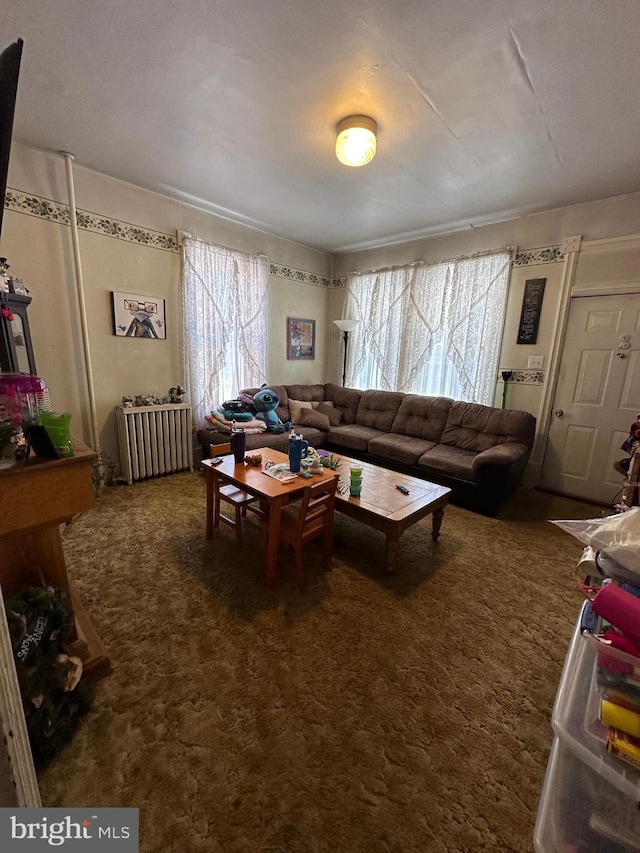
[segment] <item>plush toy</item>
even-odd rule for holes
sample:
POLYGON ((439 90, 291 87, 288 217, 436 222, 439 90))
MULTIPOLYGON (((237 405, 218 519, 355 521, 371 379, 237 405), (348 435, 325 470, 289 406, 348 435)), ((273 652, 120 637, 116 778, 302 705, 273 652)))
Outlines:
POLYGON ((631 425, 629 431, 629 435, 620 448, 631 455, 629 457, 615 462, 613 466, 616 471, 621 474, 626 476, 630 467, 632 459, 638 450, 640 439, 640 412, 638 418, 631 425))
POLYGON ((635 446, 638 441, 640 441, 640 418, 630 425, 629 435, 621 447, 624 450, 629 453, 635 450, 635 446))
POLYGON ((233 400, 226 401, 222 404, 221 409, 226 420, 231 421, 245 422, 252 420, 253 416, 249 410, 247 404, 237 398, 233 400))
POLYGON ((291 429, 291 421, 282 422, 275 411, 280 402, 278 395, 264 383, 253 398, 253 404, 257 411, 256 418, 265 422, 267 426, 267 430, 279 434, 291 429))

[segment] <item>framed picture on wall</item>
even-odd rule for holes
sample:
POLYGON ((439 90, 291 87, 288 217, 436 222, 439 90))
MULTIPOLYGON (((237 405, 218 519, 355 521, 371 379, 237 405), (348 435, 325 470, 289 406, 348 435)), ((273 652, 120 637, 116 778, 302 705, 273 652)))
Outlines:
POLYGON ((518 331, 517 344, 536 344, 537 340, 545 286, 547 278, 527 279, 525 283, 520 320, 518 331))
POLYGON ((309 319, 291 318, 287 318, 287 359, 304 359, 311 360, 315 359, 315 320, 309 319))
POLYGON ((111 292, 114 328, 114 335, 139 338, 166 339, 165 300, 161 298, 118 292, 111 292))

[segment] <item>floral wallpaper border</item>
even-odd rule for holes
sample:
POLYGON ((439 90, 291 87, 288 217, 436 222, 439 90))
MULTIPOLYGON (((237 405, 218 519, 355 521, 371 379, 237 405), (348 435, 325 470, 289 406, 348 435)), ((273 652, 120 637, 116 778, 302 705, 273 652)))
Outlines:
MULTIPOLYGON (((138 226, 81 209, 76 209, 77 227, 91 232, 175 253, 180 251, 177 236, 138 226)), ((69 209, 68 205, 32 194, 28 194, 8 188, 5 197, 5 208, 17 212, 65 225, 70 223, 69 209)), ((284 265, 270 264, 270 273, 275 276, 297 282, 328 288, 340 288, 346 286, 346 277, 333 279, 284 265)), ((514 266, 557 262, 565 260, 561 246, 551 246, 518 252, 513 263, 514 266)))
POLYGON ((515 266, 520 266, 532 264, 539 264, 560 262, 564 260, 564 253, 561 246, 552 246, 517 252, 516 257, 512 264, 515 266))
POLYGON ((302 271, 291 267, 274 264, 270 264, 270 273, 274 276, 302 283, 311 284, 327 288, 335 287, 334 280, 312 273, 302 271))
MULTIPOLYGON (((536 370, 526 370, 513 370, 512 375, 508 381, 511 384, 519 384, 540 385, 544 384, 545 371, 536 370)), ((497 378, 500 383, 503 382, 501 370, 497 378)))
MULTIPOLYGON (((78 227, 84 230, 171 252, 178 252, 179 248, 176 236, 137 226, 80 209, 76 209, 76 219, 78 227)), ((34 195, 8 189, 5 196, 5 209, 67 225, 71 224, 68 205, 34 195)))
MULTIPOLYGON (((78 228, 174 253, 178 253, 180 249, 176 236, 133 225, 111 218, 97 215, 89 211, 76 209, 76 215, 78 228)), ((71 224, 68 205, 35 195, 8 189, 5 198, 6 209, 65 225, 71 224)), ((275 276, 298 282, 329 288, 337 286, 335 280, 312 273, 299 270, 284 265, 270 264, 270 273, 275 276)))

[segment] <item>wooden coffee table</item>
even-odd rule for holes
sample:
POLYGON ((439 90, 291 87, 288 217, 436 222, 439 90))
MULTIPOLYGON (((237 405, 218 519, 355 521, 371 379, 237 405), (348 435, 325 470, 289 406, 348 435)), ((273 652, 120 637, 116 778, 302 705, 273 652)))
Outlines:
POLYGON ((340 476, 339 490, 336 494, 336 510, 385 534, 386 538, 385 553, 385 571, 392 574, 400 538, 405 530, 427 516, 432 515, 432 539, 437 541, 451 489, 405 474, 399 473, 337 453, 332 453, 340 462, 338 472, 340 476), (363 467, 363 482, 361 497, 352 497, 349 493, 350 469, 351 465, 363 467), (402 493, 395 485, 401 485, 407 488, 410 494, 402 493))

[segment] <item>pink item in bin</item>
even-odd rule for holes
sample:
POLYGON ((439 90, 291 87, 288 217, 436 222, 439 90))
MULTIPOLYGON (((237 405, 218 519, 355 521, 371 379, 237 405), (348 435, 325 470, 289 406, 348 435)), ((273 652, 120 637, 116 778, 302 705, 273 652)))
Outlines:
POLYGON ((607 630, 597 638, 604 643, 598 650, 598 665, 611 672, 631 677, 635 677, 640 668, 640 660, 635 664, 612 652, 608 652, 607 648, 616 649, 636 658, 640 658, 640 647, 627 637, 612 630, 607 630))
POLYGON ((593 611, 617 629, 635 644, 640 645, 640 599, 611 582, 601 587, 592 601, 593 611))

